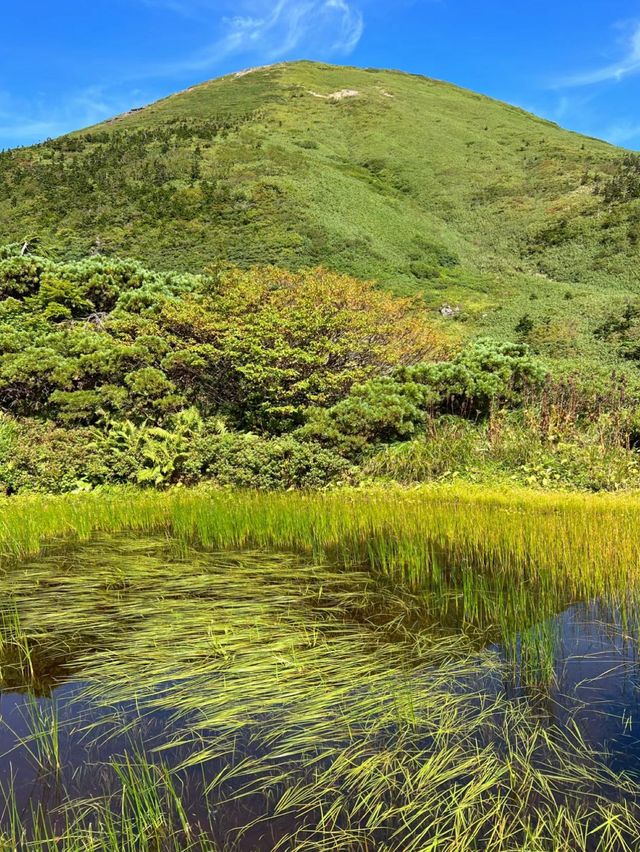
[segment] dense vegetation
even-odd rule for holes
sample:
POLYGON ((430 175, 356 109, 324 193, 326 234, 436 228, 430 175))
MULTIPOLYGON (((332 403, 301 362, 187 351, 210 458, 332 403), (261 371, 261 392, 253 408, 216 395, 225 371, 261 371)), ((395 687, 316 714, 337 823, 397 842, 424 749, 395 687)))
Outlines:
MULTIPOLYGON (((173 485, 211 481, 217 484, 263 488, 314 487, 384 478, 409 483, 460 476, 471 481, 511 481, 546 486, 569 486, 597 490, 640 485, 640 466, 635 448, 640 438, 640 383, 630 374, 568 372, 534 354, 523 340, 507 343, 481 338, 462 346, 431 321, 420 301, 397 297, 350 277, 320 269, 292 273, 272 267, 243 270, 218 264, 200 275, 150 272, 136 262, 97 257, 64 264, 5 248, 0 266, 0 480, 5 491, 68 491, 108 484, 173 485)), ((617 338, 631 337, 636 314, 629 308, 620 322, 610 320, 597 333, 617 338)))
MULTIPOLYGON (((640 790, 636 774, 613 766, 610 751, 594 747, 589 722, 611 719, 605 687, 602 703, 593 702, 594 663, 610 674, 609 647, 628 647, 628 658, 614 657, 622 693, 635 673, 634 641, 638 634, 638 575, 637 496, 548 495, 438 486, 413 490, 380 489, 274 494, 177 489, 163 493, 126 488, 98 494, 22 497, 0 501, 1 600, 0 686, 11 693, 3 707, 5 757, 0 794, 2 844, 8 849, 63 849, 67 852, 239 852, 246 849, 327 852, 385 847, 396 852, 436 849, 547 852, 633 852, 640 830, 640 790), (610 644, 597 645, 589 633, 589 679, 580 666, 576 688, 556 667, 564 642, 553 616, 597 596, 595 615, 610 644)), ((610 745, 619 753, 635 741, 628 735, 610 745)), ((618 730, 631 727, 625 714, 618 730)))
POLYGON ((568 132, 514 108, 436 81, 401 74, 296 62, 214 80, 86 131, 0 155, 0 236, 11 243, 0 254, 0 480, 5 490, 68 490, 120 483, 165 485, 206 481, 255 487, 309 487, 386 478, 408 483, 450 477, 603 490, 638 486, 640 306, 637 295, 640 200, 638 157, 568 132))
POLYGON ((277 66, 209 82, 96 127, 33 147, 0 154, 0 242, 39 240, 58 259, 79 259, 93 252, 134 257, 154 269, 199 272, 211 262, 229 262, 245 268, 271 264, 295 270, 319 265, 363 279, 373 279, 395 292, 421 295, 435 312, 445 304, 452 305, 451 332, 462 338, 479 332, 510 341, 518 327, 542 355, 567 359, 579 357, 615 364, 617 349, 592 333, 611 310, 621 313, 639 283, 640 199, 638 189, 638 159, 598 141, 581 137, 512 107, 444 83, 397 72, 342 68, 305 62, 277 66))
POLYGON ((610 755, 591 744, 593 721, 617 714, 608 694, 633 682, 639 626, 637 497, 546 492, 640 490, 640 277, 640 159, 453 86, 404 74, 299 63, 255 70, 208 83, 86 131, 0 156, 0 322, 0 688, 5 759, 0 768, 0 847, 76 850, 397 849, 632 851, 640 834, 640 787, 611 761, 636 748, 625 703, 610 755), (593 667, 569 689, 571 663, 589 658, 617 677, 598 691, 593 667), (576 659, 563 644, 575 629, 576 659))

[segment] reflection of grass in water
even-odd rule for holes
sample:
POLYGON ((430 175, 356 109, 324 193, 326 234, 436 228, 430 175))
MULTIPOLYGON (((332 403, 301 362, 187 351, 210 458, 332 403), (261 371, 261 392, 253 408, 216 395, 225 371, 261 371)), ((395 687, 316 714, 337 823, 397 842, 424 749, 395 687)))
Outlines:
POLYGON ((58 711, 55 701, 40 702, 30 695, 27 707, 30 732, 28 736, 20 739, 21 744, 26 747, 40 769, 44 771, 56 771, 61 769, 60 740, 60 731, 58 711))
MULTIPOLYGON (((170 560, 155 544, 140 539, 121 550, 106 543, 84 549, 79 556, 53 556, 0 578, 17 602, 25 634, 68 650, 79 678, 88 679, 95 703, 138 702, 141 727, 154 711, 167 710, 174 718, 169 746, 182 749, 181 766, 145 769, 141 757, 120 760, 120 790, 109 808, 105 802, 75 803, 66 810, 68 848, 182 848, 191 841, 177 802, 192 823, 192 809, 180 786, 185 772, 200 766, 208 781, 208 809, 218 808, 214 828, 225 843, 249 842, 279 816, 284 825, 272 848, 327 849, 631 849, 640 831, 636 806, 640 790, 608 769, 570 726, 564 733, 521 701, 508 701, 497 685, 509 672, 482 646, 501 637, 520 635, 519 659, 528 684, 545 686, 552 673, 554 637, 544 624, 569 601, 595 595, 614 598, 623 581, 633 602, 637 585, 636 499, 469 496, 448 488, 393 494, 348 492, 324 495, 142 494, 32 501, 29 531, 21 533, 11 502, 0 509, 0 539, 6 551, 25 555, 39 548, 40 537, 118 528, 177 533, 185 561, 170 560), (209 556, 188 551, 189 540, 220 548, 279 546, 314 558, 209 556), (251 800, 244 834, 227 814, 251 800), (148 789, 164 770, 171 783, 158 801, 148 789), (328 556, 344 568, 326 568, 328 556), (91 819, 93 847, 86 839, 91 819)), ((625 615, 632 628, 633 605, 625 615)))
POLYGON ((14 601, 0 607, 0 682, 17 679, 23 682, 32 682, 35 676, 32 650, 32 646, 28 636, 23 629, 18 610, 14 601))
MULTIPOLYGON (((497 659, 460 633, 438 634, 428 620, 434 602, 376 579, 370 572, 334 569, 288 556, 183 553, 181 561, 168 556, 160 542, 113 543, 105 540, 81 549, 76 556, 54 554, 0 580, 13 588, 27 633, 35 623, 50 641, 69 646, 86 634, 91 652, 74 651, 78 676, 90 681, 89 695, 106 707, 136 700, 139 719, 131 721, 132 731, 159 709, 172 714, 172 736, 156 757, 180 747, 182 763, 169 769, 149 752, 108 761, 120 784, 110 801, 75 802, 63 810, 65 849, 177 849, 201 842, 192 803, 181 788, 187 771, 200 766, 209 786, 205 809, 215 813, 214 829, 228 846, 250 844, 278 818, 284 826, 268 848, 323 850, 381 848, 400 850, 444 849, 585 848, 575 838, 589 834, 592 848, 626 849, 616 832, 632 839, 640 829, 634 803, 640 791, 608 770, 573 731, 563 733, 529 711, 527 702, 509 702, 496 686, 505 672, 497 659), (229 814, 248 800, 252 802, 240 831, 229 814), (29 595, 35 580, 49 591, 29 595), (65 601, 64 609, 51 607, 51 598, 65 601)), ((116 720, 113 735, 123 730, 116 720)))
POLYGON ((193 831, 169 771, 143 759, 126 755, 113 770, 121 779, 122 793, 117 804, 107 799, 68 802, 60 805, 53 816, 56 825, 52 828, 52 815, 39 805, 33 805, 28 813, 20 813, 16 805, 15 778, 0 793, 4 806, 2 817, 3 830, 0 834, 0 848, 8 850, 63 850, 67 852, 163 852, 215 852, 219 848, 211 839, 193 831))
POLYGON ((550 619, 527 627, 518 634, 505 634, 504 646, 508 662, 514 669, 515 674, 524 687, 537 688, 545 692, 556 684, 556 662, 559 637, 559 628, 556 622, 550 619))

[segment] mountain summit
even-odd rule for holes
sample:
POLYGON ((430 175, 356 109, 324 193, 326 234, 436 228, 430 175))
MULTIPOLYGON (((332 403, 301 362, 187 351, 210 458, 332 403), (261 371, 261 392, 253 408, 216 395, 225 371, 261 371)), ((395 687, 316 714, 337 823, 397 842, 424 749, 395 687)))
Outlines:
POLYGON ((399 72, 300 62, 247 70, 204 83, 96 126, 34 147, 5 152, 0 157, 0 242, 18 241, 30 233, 66 257, 93 252, 128 254, 157 267, 195 270, 218 260, 242 265, 275 264, 293 268, 319 264, 375 280, 398 293, 423 293, 431 304, 461 302, 464 310, 476 314, 537 288, 564 292, 577 286, 626 292, 638 283, 637 246, 640 235, 640 203, 633 193, 622 193, 615 205, 606 199, 606 188, 620 179, 624 153, 608 144, 574 134, 514 107, 439 81, 399 72))

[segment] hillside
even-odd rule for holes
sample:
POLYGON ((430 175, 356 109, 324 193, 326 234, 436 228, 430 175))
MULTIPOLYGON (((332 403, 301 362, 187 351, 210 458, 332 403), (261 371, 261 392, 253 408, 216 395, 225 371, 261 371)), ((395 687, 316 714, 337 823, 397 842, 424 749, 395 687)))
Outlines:
POLYGON ((303 62, 243 72, 206 83, 100 125, 32 148, 10 151, 0 155, 0 245, 36 234, 54 256, 72 259, 94 252, 132 256, 156 268, 197 271, 218 260, 246 266, 271 263, 294 269, 319 264, 364 278, 373 278, 398 294, 421 293, 433 310, 447 303, 460 307, 461 334, 471 328, 513 337, 516 328, 549 355, 568 357, 575 350, 606 360, 613 357, 611 347, 595 338, 592 331, 621 309, 639 286, 640 189, 605 198, 602 190, 625 177, 621 150, 574 134, 516 108, 441 82, 398 72, 336 67, 303 62))
POLYGON ((582 138, 519 110, 440 82, 403 74, 297 63, 232 75, 41 146, 4 153, 0 163, 0 491, 64 491, 112 484, 162 485, 206 483, 257 488, 291 488, 385 480, 409 483, 461 476, 464 480, 600 490, 640 487, 640 314, 638 248, 640 241, 640 159, 596 140, 582 138))

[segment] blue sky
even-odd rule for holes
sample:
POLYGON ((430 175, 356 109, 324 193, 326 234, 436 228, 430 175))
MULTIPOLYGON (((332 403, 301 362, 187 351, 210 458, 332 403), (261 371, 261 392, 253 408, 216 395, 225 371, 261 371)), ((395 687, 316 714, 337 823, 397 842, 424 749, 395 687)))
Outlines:
POLYGON ((87 0, 4 0, 0 36, 0 148, 30 143, 93 123, 208 78, 246 67, 289 59, 308 58, 363 66, 394 67, 450 81, 518 105, 584 133, 640 150, 640 0, 383 0, 87 0))

